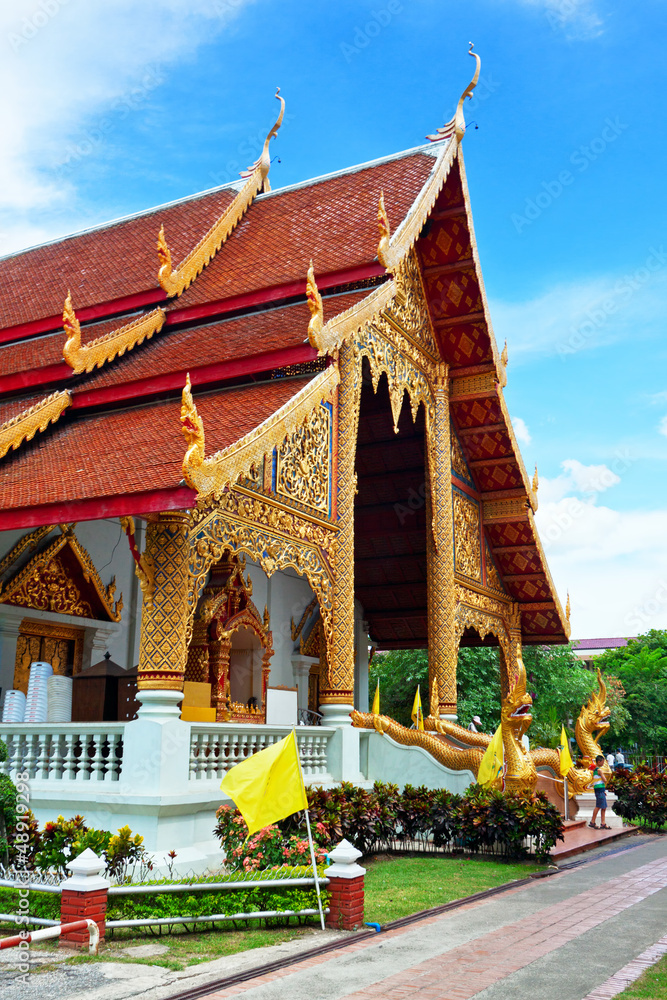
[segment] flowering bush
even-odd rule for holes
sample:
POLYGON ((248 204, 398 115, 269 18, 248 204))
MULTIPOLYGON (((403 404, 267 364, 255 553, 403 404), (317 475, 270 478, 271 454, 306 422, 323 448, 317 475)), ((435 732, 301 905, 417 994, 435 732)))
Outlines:
MULTIPOLYGON (((226 855, 226 862, 230 868, 242 868, 246 871, 255 871, 287 865, 310 865, 310 854, 308 841, 295 835, 285 835, 277 824, 268 826, 247 837, 247 827, 239 811, 225 804, 218 809, 216 815, 218 822, 214 830, 226 855)), ((327 853, 322 847, 318 846, 315 851, 317 864, 323 864, 327 853)), ((322 838, 325 832, 322 824, 317 834, 322 838)))

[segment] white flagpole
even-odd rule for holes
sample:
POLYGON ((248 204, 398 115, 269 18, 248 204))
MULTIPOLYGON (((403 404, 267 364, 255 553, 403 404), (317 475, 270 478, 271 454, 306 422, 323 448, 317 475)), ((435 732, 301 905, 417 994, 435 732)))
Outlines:
POLYGON ((564 820, 567 822, 569 818, 568 814, 569 812, 569 804, 568 783, 567 776, 563 776, 564 792, 564 820))
POLYGON ((305 814, 310 850, 311 860, 317 896, 318 905, 322 930, 326 929, 321 899, 320 888, 313 843, 309 817, 309 812, 306 808, 305 814))
MULTIPOLYGON (((306 822, 313 874, 315 883, 321 926, 322 930, 325 930, 325 923, 321 899, 321 895, 313 842, 309 818, 309 814, 308 807, 304 811, 306 822)), ((294 740, 297 751, 297 760, 299 768, 299 773, 305 801, 307 806, 307 794, 305 786, 298 747, 298 743, 295 730, 293 729, 294 740)))

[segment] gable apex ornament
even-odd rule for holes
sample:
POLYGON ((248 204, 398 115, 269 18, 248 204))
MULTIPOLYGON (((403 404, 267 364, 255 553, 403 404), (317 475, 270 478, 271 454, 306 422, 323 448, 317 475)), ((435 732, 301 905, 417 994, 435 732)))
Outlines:
POLYGON ((425 136, 430 142, 435 142, 455 136, 456 140, 460 143, 465 133, 466 128, 463 107, 466 98, 471 98, 479 78, 481 65, 481 60, 479 55, 473 51, 474 43, 470 41, 468 54, 476 59, 476 69, 473 77, 459 99, 454 116, 443 126, 437 129, 435 134, 425 136))
POLYGON ((221 248, 243 217, 259 192, 270 192, 268 177, 270 167, 269 144, 271 139, 276 137, 284 116, 285 102, 278 87, 275 96, 281 103, 279 116, 266 137, 260 158, 240 175, 246 182, 223 213, 199 242, 174 270, 163 224, 160 228, 157 243, 159 265, 158 282, 169 297, 180 296, 200 274, 221 248))

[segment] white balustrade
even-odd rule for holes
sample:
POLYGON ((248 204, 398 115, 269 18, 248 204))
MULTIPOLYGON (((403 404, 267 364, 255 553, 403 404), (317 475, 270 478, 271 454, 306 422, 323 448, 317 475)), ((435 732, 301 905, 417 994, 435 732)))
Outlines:
POLYGON ((0 763, 0 772, 10 774, 27 773, 30 779, 108 782, 118 782, 122 767, 122 754, 124 723, 90 724, 22 724, 0 724, 0 739, 7 745, 7 760, 0 763))
MULTIPOLYGON (((191 727, 190 762, 190 780, 222 779, 231 768, 253 754, 267 748, 285 737, 292 730, 276 726, 223 723, 203 726, 194 722, 191 727)), ((326 727, 300 727, 296 730, 297 744, 305 780, 328 776, 328 762, 327 751, 328 741, 336 730, 326 727)))

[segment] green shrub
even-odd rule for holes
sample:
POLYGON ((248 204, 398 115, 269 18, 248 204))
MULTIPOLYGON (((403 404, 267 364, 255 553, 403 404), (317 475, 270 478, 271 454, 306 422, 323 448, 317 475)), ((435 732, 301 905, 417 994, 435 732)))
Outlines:
MULTIPOLYGON (((288 865, 300 865, 308 862, 310 855, 308 841, 296 836, 283 833, 278 825, 270 825, 248 837, 248 827, 240 813, 231 806, 223 805, 218 809, 216 816, 218 821, 213 831, 220 840, 221 846, 225 852, 227 866, 233 870, 241 868, 246 872, 288 865)), ((324 862, 326 853, 319 845, 316 850, 316 863, 320 864, 324 862)))
MULTIPOLYGON (((3 773, 0 777, 0 862, 5 864, 9 861, 11 835, 17 820, 17 789, 10 777, 3 773)), ((6 744, 0 739, 0 764, 7 759, 7 751, 6 744)))
POLYGON ((623 769, 615 770, 608 784, 608 789, 616 794, 617 800, 614 806, 614 812, 627 821, 656 828, 667 827, 667 773, 661 773, 656 769, 644 765, 636 768, 633 772, 623 769))

